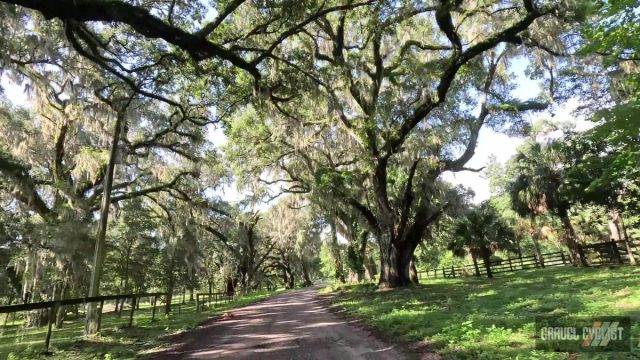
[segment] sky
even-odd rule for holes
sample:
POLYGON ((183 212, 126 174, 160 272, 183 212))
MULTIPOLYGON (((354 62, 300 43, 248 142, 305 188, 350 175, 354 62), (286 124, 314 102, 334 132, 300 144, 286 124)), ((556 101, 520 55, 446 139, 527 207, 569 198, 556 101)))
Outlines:
MULTIPOLYGON (((524 138, 511 137, 485 127, 481 129, 476 150, 474 155, 466 166, 470 168, 480 168, 486 166, 493 156, 499 163, 504 163, 516 153, 518 146, 524 142, 524 138)), ((442 179, 454 184, 462 185, 473 190, 475 194, 474 202, 478 203, 490 197, 489 182, 482 172, 463 171, 455 173, 446 173, 442 175, 442 179)), ((567 103, 553 110, 553 114, 547 111, 541 112, 528 118, 531 123, 539 119, 550 119, 554 121, 565 123, 573 123, 578 130, 588 128, 588 122, 573 116, 572 112, 578 105, 578 101, 568 101, 567 103)), ((516 78, 517 87, 512 94, 523 101, 541 92, 539 83, 528 79, 524 73, 524 61, 514 61, 512 68, 513 73, 516 78)), ((18 106, 29 106, 29 101, 21 86, 12 82, 7 76, 3 75, 0 79, 0 84, 7 98, 14 104, 18 106)), ((215 191, 213 195, 229 202, 237 202, 243 199, 242 192, 237 190, 234 184, 229 184, 215 191)), ((221 146, 227 141, 222 129, 211 126, 207 130, 207 137, 214 145, 221 146)))

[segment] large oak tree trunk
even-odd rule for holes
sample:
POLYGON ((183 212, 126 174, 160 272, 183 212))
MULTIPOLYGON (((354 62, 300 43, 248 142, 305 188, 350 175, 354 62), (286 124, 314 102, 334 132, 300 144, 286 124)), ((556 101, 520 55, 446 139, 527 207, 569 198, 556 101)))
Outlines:
POLYGON ((415 261, 412 257, 412 260, 410 260, 410 279, 413 284, 419 284, 419 278, 417 270, 415 263, 415 261))
POLYGON ((382 240, 381 245, 380 265, 381 271, 379 285, 385 288, 392 288, 408 286, 412 284, 410 269, 415 247, 411 246, 408 242, 394 243, 389 243, 382 240))

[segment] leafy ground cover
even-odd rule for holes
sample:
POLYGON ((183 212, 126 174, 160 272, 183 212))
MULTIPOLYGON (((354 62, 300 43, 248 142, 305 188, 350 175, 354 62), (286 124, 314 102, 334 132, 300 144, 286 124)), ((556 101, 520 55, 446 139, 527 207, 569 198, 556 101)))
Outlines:
POLYGON ((63 359, 67 360, 80 359, 130 359, 142 357, 166 345, 167 335, 178 333, 195 327, 210 317, 231 309, 244 306, 271 296, 273 293, 262 292, 245 296, 229 303, 219 303, 199 313, 195 312, 195 301, 179 305, 174 303, 172 312, 165 317, 162 307, 158 307, 155 321, 151 322, 151 309, 148 304, 141 304, 140 309, 134 312, 134 327, 128 328, 129 313, 126 306, 120 318, 114 313, 103 314, 101 333, 97 336, 83 338, 84 317, 80 317, 66 321, 61 329, 54 329, 51 344, 52 355, 44 357, 43 352, 46 327, 32 328, 25 328, 19 323, 6 325, 0 331, 0 359, 63 359))
MULTIPOLYGON (((324 290, 333 294, 332 302, 353 316, 394 339, 412 342, 421 342, 447 359, 568 359, 568 354, 534 350, 535 315, 553 315, 592 316, 614 315, 629 316, 637 323, 632 330, 636 335, 640 334, 640 267, 626 266, 612 269, 600 268, 578 269, 568 267, 517 272, 506 275, 501 274, 492 281, 477 278, 437 279, 425 279, 423 285, 401 290, 379 291, 375 284, 343 285, 334 285, 324 290)), ((569 358, 607 359, 638 358, 640 354, 609 353, 591 354, 574 354, 569 358)))

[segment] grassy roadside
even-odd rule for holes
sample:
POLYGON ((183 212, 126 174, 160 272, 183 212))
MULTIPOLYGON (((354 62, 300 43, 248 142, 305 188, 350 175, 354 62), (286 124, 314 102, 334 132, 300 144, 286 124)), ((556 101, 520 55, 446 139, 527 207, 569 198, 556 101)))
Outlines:
POLYGON ((1 330, 0 341, 0 360, 9 359, 62 359, 66 360, 83 359, 131 359, 143 357, 154 349, 158 349, 166 346, 167 336, 191 329, 214 315, 262 300, 275 294, 264 292, 245 296, 230 303, 221 303, 200 313, 195 313, 195 302, 189 302, 179 307, 174 303, 172 313, 166 317, 163 312, 164 308, 158 308, 155 321, 151 322, 151 310, 148 304, 141 304, 140 310, 136 310, 134 317, 134 327, 127 328, 129 313, 126 306, 121 318, 111 313, 103 315, 101 332, 99 336, 83 338, 83 318, 66 321, 61 329, 54 329, 51 342, 53 355, 46 357, 42 354, 47 327, 25 329, 18 325, 8 326, 1 330))
MULTIPOLYGON (((413 288, 389 291, 378 291, 374 284, 331 286, 324 290, 333 294, 332 302, 388 336, 410 342, 422 342, 447 359, 567 359, 567 353, 542 352, 534 350, 534 316, 539 315, 619 315, 630 316, 637 321, 634 331, 640 333, 640 267, 624 267, 612 269, 578 269, 566 267, 513 273, 499 276, 492 281, 474 278, 426 280, 425 284, 413 288)), ((589 355, 582 353, 578 358, 593 358, 638 359, 632 355, 619 353, 613 354, 589 355)))

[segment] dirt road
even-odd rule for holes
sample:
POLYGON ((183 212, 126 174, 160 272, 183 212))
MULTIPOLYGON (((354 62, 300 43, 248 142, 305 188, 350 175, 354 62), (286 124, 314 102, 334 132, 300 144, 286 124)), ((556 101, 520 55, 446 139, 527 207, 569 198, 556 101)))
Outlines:
POLYGON ((153 359, 341 359, 405 359, 404 355, 398 349, 375 338, 366 331, 331 313, 324 302, 319 299, 315 289, 304 289, 276 296, 260 303, 235 310, 223 317, 176 337, 174 349, 156 355, 153 359))

